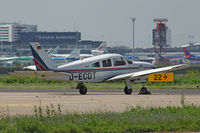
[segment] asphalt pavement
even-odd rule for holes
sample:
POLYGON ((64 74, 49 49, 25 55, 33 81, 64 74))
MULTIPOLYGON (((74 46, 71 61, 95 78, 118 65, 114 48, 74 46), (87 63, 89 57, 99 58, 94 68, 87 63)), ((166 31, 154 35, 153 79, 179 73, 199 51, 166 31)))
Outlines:
MULTIPOLYGON (((149 91, 153 94, 182 94, 182 93, 185 94, 200 94, 200 89, 149 89, 149 91)), ((0 92, 62 92, 69 93, 67 92, 72 93, 72 92, 75 93, 79 93, 79 90, 75 89, 0 89, 0 92)), ((88 92, 97 93, 124 93, 123 90, 124 89, 88 89, 88 92)), ((140 90, 138 89, 133 89, 133 94, 138 92, 140 90)))

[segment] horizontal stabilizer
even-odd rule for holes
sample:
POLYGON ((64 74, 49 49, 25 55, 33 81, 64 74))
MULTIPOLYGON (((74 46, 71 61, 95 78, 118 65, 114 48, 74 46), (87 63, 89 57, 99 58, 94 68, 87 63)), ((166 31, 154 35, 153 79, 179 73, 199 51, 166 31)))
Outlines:
POLYGON ((39 78, 48 79, 49 76, 71 76, 71 74, 62 72, 47 71, 14 71, 16 72, 9 73, 9 74, 17 76, 28 76, 26 75, 31 76, 35 76, 39 78))

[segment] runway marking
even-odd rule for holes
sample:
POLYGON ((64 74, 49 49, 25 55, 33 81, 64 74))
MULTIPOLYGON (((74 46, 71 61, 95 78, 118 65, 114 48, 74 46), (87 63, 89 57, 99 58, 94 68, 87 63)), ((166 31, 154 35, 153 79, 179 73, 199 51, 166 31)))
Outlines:
POLYGON ((0 107, 8 107, 6 106, 10 107, 23 106, 32 106, 34 104, 0 104, 0 107))
POLYGON ((41 103, 41 106, 46 106, 52 104, 74 104, 78 103, 76 104, 85 103, 106 103, 112 101, 110 100, 87 100, 83 101, 82 100, 78 101, 66 101, 62 102, 64 101, 50 102, 43 102, 42 100, 40 104, 40 101, 34 103, 30 103, 24 104, 25 103, 17 104, 11 104, 13 103, 9 104, 0 104, 0 107, 8 107, 6 106, 11 107, 24 106, 26 107, 35 106, 37 105, 38 107, 41 103))
MULTIPOLYGON (((33 111, 35 106, 39 107, 40 105, 44 111, 48 105, 51 109, 51 104, 53 104, 54 108, 57 109, 59 103, 63 113, 70 112, 74 113, 75 112, 79 113, 95 111, 101 110, 106 111, 121 112, 133 107, 139 106, 146 107, 153 106, 157 107, 176 106, 181 106, 181 94, 159 94, 157 93, 153 95, 139 95, 133 94, 135 95, 113 94, 95 94, 83 95, 75 94, 77 95, 72 94, 72 95, 68 94, 68 95, 57 93, 37 93, 1 93, 0 100, 0 114, 4 113, 15 114, 31 114, 33 111)), ((200 94, 192 95, 188 94, 184 94, 185 98, 185 103, 188 104, 200 105, 200 94)))

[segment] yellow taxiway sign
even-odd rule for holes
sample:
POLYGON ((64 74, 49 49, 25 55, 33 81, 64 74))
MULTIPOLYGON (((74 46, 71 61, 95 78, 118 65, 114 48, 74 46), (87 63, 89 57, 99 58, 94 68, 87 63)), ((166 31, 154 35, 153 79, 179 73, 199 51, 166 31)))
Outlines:
POLYGON ((174 79, 173 73, 158 73, 154 74, 148 75, 148 82, 173 82, 173 78, 174 79))

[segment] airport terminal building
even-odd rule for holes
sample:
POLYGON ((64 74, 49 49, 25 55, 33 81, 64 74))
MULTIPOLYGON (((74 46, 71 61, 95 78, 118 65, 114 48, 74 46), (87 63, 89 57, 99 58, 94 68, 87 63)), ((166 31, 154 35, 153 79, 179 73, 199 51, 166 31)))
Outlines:
POLYGON ((58 46, 60 47, 59 51, 62 53, 69 53, 76 47, 81 49, 81 53, 87 53, 89 54, 91 50, 95 49, 103 42, 99 41, 85 40, 81 40, 81 33, 79 32, 48 32, 38 31, 37 29, 37 25, 31 25, 15 23, 0 23, 0 39, 1 45, 0 50, 1 48, 1 54, 7 55, 11 54, 13 55, 17 55, 17 53, 20 53, 20 55, 31 55, 29 44, 31 42, 39 41, 44 48, 46 49, 50 48, 54 48, 58 46))
MULTIPOLYGON (((81 32, 76 31, 74 32, 56 32, 38 31, 38 29, 37 25, 22 24, 14 22, 15 23, 0 23, 0 55, 15 56, 15 55, 22 56, 27 56, 31 55, 30 47, 29 46, 30 42, 34 42, 39 41, 39 42, 45 49, 60 47, 59 49, 59 53, 62 54, 68 54, 76 47, 80 49, 82 54, 91 54, 91 50, 93 50, 97 48, 102 42, 103 41, 83 40, 82 40, 81 36, 81 32)), ((127 53, 131 53, 131 49, 130 49, 126 47, 107 47, 109 53, 118 53, 124 55, 127 53)))
POLYGON ((50 48, 55 48, 58 46, 60 47, 59 52, 62 53, 66 53, 64 54, 70 53, 73 49, 77 47, 77 48, 81 49, 81 53, 87 53, 89 54, 92 49, 96 49, 102 42, 100 41, 82 40, 81 39, 81 33, 79 32, 21 32, 19 35, 20 47, 23 51, 23 52, 28 54, 29 50, 30 50, 29 45, 30 42, 40 41, 38 42, 47 49, 50 48))
POLYGON ((18 40, 19 34, 19 33, 23 32, 27 33, 25 32, 37 32, 37 25, 29 25, 25 24, 13 23, 0 23, 0 42, 14 42, 18 40))

